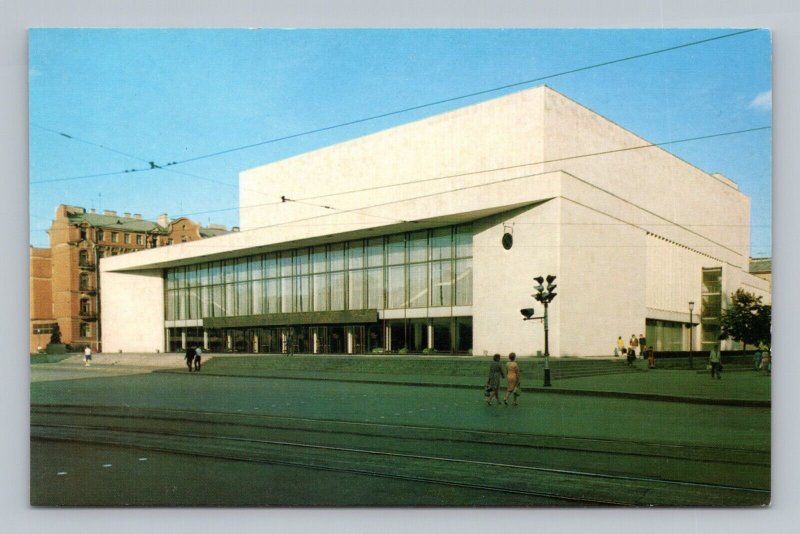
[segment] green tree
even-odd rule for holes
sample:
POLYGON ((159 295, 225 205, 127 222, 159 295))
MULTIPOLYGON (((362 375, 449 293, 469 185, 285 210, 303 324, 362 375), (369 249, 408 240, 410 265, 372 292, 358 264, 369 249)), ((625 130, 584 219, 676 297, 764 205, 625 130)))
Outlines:
POLYGON ((731 295, 731 302, 727 309, 723 311, 721 319, 721 331, 723 337, 742 342, 745 348, 749 345, 758 346, 762 345, 771 346, 771 306, 762 303, 762 297, 758 297, 746 291, 739 289, 731 295))

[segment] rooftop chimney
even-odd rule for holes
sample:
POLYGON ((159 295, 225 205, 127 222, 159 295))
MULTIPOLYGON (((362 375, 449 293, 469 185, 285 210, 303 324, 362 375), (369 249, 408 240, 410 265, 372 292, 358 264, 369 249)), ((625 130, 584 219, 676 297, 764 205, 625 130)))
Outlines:
POLYGON ((96 212, 95 208, 91 208, 90 211, 91 214, 95 214, 96 212))
POLYGON ((169 224, 169 219, 167 214, 165 213, 159 215, 157 219, 157 223, 162 227, 167 227, 169 224))
POLYGON ((131 214, 129 212, 125 212, 124 215, 124 217, 129 218, 131 217, 131 214))
POLYGON ((136 213, 132 216, 136 219, 142 219, 142 215, 137 213, 136 213))
POLYGON ((118 216, 117 215, 116 211, 110 210, 105 210, 104 213, 105 216, 114 217, 118 216))

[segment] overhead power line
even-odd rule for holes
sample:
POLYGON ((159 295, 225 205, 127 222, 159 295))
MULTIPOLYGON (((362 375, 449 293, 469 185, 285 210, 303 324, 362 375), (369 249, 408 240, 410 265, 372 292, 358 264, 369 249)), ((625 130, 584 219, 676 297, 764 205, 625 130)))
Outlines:
MULTIPOLYGON (((67 139, 96 147, 128 157, 148 164, 148 167, 137 169, 130 169, 112 174, 117 174, 139 172, 155 170, 161 170, 177 174, 188 176, 207 181, 231 187, 239 187, 235 185, 190 173, 172 169, 166 169, 156 164, 153 160, 149 160, 105 145, 84 139, 73 134, 70 134, 40 125, 32 122, 31 126, 59 135, 67 139)), ((30 182, 33 184, 73 180, 85 177, 95 177, 100 175, 85 175, 56 179, 30 182)))
POLYGON ((405 108, 301 132, 192 157, 157 165, 152 161, 152 166, 98 174, 91 174, 30 182, 33 184, 46 183, 131 173, 152 171, 156 168, 163 169, 169 167, 196 161, 269 144, 353 125, 460 100, 544 81, 549 79, 594 69, 699 45, 756 31, 756 29, 747 29, 665 48, 615 59, 513 83, 405 108))
MULTIPOLYGON (((648 143, 635 146, 550 159, 524 163, 508 166, 477 170, 426 178, 365 187, 293 199, 294 202, 302 202, 332 197, 371 191, 406 185, 419 184, 474 175, 517 169, 530 166, 561 162, 570 160, 664 146, 721 137, 771 129, 770 125, 752 128, 706 135, 654 143, 648 143)), ((223 211, 231 211, 237 209, 250 209, 275 205, 283 203, 279 200, 239 207, 226 208, 189 213, 184 216, 199 215, 223 211)))
MULTIPOLYGON (((159 170, 181 175, 187 176, 237 189, 241 189, 238 184, 232 184, 222 181, 209 178, 192 173, 173 169, 164 168, 156 164, 153 160, 148 160, 139 156, 124 152, 108 146, 81 138, 77 136, 39 125, 35 123, 30 123, 34 127, 57 134, 65 138, 85 144, 93 146, 147 163, 150 167, 139 169, 131 169, 123 172, 139 172, 155 170, 159 170)), ((77 179, 81 176, 58 179, 32 182, 30 183, 43 183, 53 181, 63 181, 77 179)), ((257 193, 257 191, 245 189, 246 190, 257 193)))
MULTIPOLYGON (((445 194, 479 188, 528 178, 532 178, 558 172, 557 169, 533 173, 455 188, 447 190, 410 197, 390 200, 385 202, 349 209, 339 209, 328 206, 317 206, 331 210, 336 210, 337 213, 328 213, 300 218, 295 220, 279 222, 241 230, 240 233, 250 232, 269 228, 284 227, 305 223, 301 226, 307 226, 308 222, 336 215, 348 213, 361 213, 365 210, 383 207, 403 202, 415 201, 445 194)), ((721 248, 738 254, 738 252, 725 245, 718 243, 709 237, 692 230, 690 226, 672 222, 664 217, 644 208, 638 208, 657 218, 666 221, 667 225, 677 226, 713 244, 711 245, 691 245, 693 249, 706 248, 721 248)), ((202 241, 192 245, 193 247, 214 250, 226 250, 225 246, 216 245, 212 242, 204 243, 202 241)), ((613 217, 621 221, 620 224, 643 227, 639 225, 613 217)), ((595 245, 575 245, 575 247, 594 247, 595 245)), ((617 247, 621 245, 597 245, 602 247, 617 247)), ((400 222, 418 223, 418 220, 409 220, 400 222)), ((292 202, 287 198, 282 196, 282 202, 292 202)), ((642 245, 631 245, 632 248, 645 247, 642 245)), ((579 180, 585 182, 582 178, 574 177, 579 180)), ((438 221, 447 223, 443 218, 438 221)), ((605 191, 607 193, 616 196, 612 193, 605 191)))
POLYGON ((268 144, 361 123, 451 102, 544 81, 550 79, 632 60, 638 59, 740 35, 754 31, 756 29, 748 29, 701 40, 603 62, 509 84, 449 98, 405 108, 324 127, 241 146, 168 163, 164 166, 177 165, 222 155, 237 151, 258 147, 268 144))

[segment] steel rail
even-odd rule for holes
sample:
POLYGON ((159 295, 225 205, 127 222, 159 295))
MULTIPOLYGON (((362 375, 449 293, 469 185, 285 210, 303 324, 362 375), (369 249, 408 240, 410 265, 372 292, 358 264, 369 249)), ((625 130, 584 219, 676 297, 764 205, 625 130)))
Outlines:
MULTIPOLYGON (((755 494, 770 494, 770 489, 750 488, 730 485, 676 480, 641 476, 623 475, 586 471, 541 467, 495 462, 471 460, 445 457, 355 448, 313 444, 289 441, 269 440, 231 436, 202 434, 187 432, 167 431, 151 432, 140 430, 120 429, 87 425, 41 424, 32 424, 31 431, 32 438, 43 439, 35 436, 34 429, 38 427, 62 430, 102 431, 126 435, 138 435, 165 436, 194 439, 229 441, 300 449, 350 453, 408 460, 434 461, 483 467, 505 468, 536 473, 545 473, 566 476, 632 482, 639 482, 652 485, 662 485, 721 490, 755 494)), ((98 443, 85 438, 67 438, 62 441, 72 441, 98 443)), ((289 462, 293 465, 299 465, 303 467, 317 467, 305 464, 289 462)), ((151 447, 138 447, 153 450, 170 450, 151 447)), ((212 455, 224 459, 225 455, 212 455)), ((611 502, 602 501, 607 505, 611 502)))

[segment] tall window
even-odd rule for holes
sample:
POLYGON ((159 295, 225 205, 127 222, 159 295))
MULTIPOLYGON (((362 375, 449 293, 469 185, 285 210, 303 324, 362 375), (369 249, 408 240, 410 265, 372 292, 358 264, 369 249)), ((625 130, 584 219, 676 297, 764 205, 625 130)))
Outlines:
POLYGON ((463 227, 449 227, 318 246, 169 269, 166 274, 166 290, 167 316, 175 320, 259 314, 315 312, 346 310, 421 308, 432 307, 468 306, 472 304, 472 228, 468 225, 463 227))
POLYGON ((101 229, 96 229, 95 233, 97 242, 102 242, 104 239, 104 231, 101 229))
POLYGON ((89 284, 89 277, 88 273, 81 273, 79 277, 79 290, 84 291, 86 291, 90 289, 89 284))

